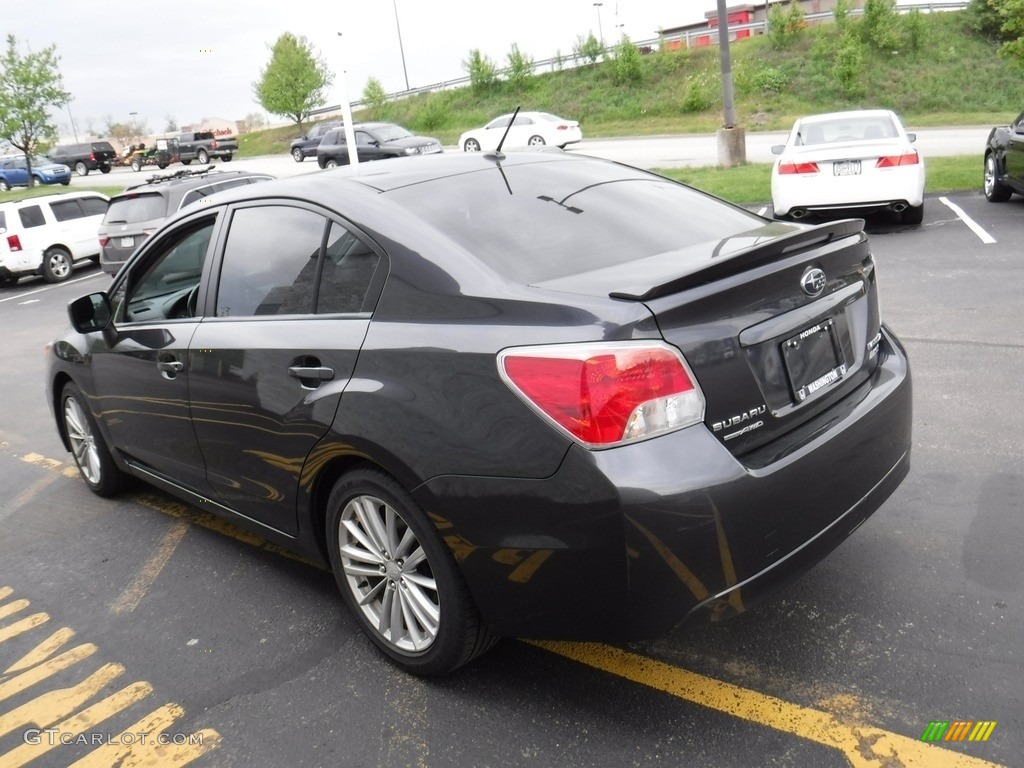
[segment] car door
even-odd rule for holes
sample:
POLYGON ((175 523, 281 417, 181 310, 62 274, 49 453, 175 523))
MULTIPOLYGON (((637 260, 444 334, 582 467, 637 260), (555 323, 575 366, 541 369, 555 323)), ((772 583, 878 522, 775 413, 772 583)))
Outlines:
POLYGON ((116 448, 146 473, 209 496, 204 461, 195 437, 189 406, 188 346, 200 322, 193 308, 204 275, 218 216, 207 209, 149 242, 129 269, 123 271, 110 289, 115 331, 110 343, 94 348, 91 365, 97 408, 116 448))
POLYGON ((1007 175, 1017 189, 1024 188, 1024 112, 1009 126, 1009 133, 1006 158, 1006 169, 1007 175))
POLYGON ((378 160, 386 156, 386 152, 383 150, 381 142, 366 130, 354 130, 357 152, 360 162, 378 160))
POLYGON ((535 135, 534 127, 532 118, 522 115, 517 115, 509 132, 508 137, 505 142, 504 147, 510 148, 515 147, 526 147, 531 136, 535 135))
POLYGON ((349 381, 371 318, 366 306, 378 268, 379 254, 335 216, 309 205, 287 200, 235 206, 227 229, 217 286, 206 299, 210 318, 201 324, 192 342, 189 372, 191 406, 196 430, 216 500, 252 520, 289 535, 297 534, 297 500, 312 490, 302 480, 309 457, 334 420, 342 394, 349 381))
POLYGON ((59 240, 71 247, 72 257, 76 260, 97 255, 100 250, 98 235, 98 227, 107 205, 96 206, 100 198, 72 198, 50 202, 50 208, 56 221, 59 240))
POLYGON ((28 174, 24 157, 20 158, 13 158, 3 162, 3 174, 10 186, 27 186, 28 174))

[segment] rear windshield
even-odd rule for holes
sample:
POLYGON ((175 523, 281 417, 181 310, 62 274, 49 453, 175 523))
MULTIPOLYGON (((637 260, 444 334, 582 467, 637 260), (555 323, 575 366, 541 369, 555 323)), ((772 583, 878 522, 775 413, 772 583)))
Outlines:
POLYGON ((111 200, 107 213, 104 219, 104 223, 134 223, 163 218, 167 214, 165 197, 159 194, 131 194, 111 200))
POLYGON ((683 185, 637 170, 613 164, 567 161, 503 166, 400 188, 387 193, 429 223, 433 224, 494 270, 515 281, 530 284, 639 260, 710 240, 719 240, 764 224, 761 218, 683 185))

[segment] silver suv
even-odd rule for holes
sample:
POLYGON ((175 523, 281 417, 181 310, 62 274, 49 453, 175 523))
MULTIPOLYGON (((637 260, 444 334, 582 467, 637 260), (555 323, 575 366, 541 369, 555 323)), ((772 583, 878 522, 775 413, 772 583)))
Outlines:
POLYGON ((209 168, 195 171, 180 170, 173 173, 153 175, 147 182, 130 187, 123 193, 111 198, 109 208, 99 228, 100 264, 103 271, 113 275, 137 247, 171 215, 188 205, 230 188, 272 179, 270 175, 239 171, 222 172, 209 168))
POLYGON ((49 282, 61 282, 70 276, 75 262, 83 259, 96 258, 100 251, 97 235, 98 228, 107 209, 109 197, 96 192, 84 191, 29 198, 21 200, 0 203, 0 286, 5 287, 14 284, 20 277, 28 275, 41 275, 49 282))

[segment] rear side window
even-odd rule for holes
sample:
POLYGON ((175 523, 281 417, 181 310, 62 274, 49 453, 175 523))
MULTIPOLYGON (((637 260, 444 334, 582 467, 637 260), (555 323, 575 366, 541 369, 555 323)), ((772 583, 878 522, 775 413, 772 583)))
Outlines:
POLYGON ((84 214, 78 200, 74 199, 70 200, 52 202, 50 206, 56 220, 60 222, 81 218, 84 214))
POLYGON ((6 230, 7 226, 6 217, 6 212, 0 212, 0 229, 6 230))
POLYGON ((216 314, 220 317, 241 317, 257 315, 302 314, 312 312, 321 245, 327 220, 319 214, 303 209, 284 206, 261 206, 237 210, 233 214, 225 248, 219 284, 216 314))
POLYGON ((19 216, 24 227, 29 228, 45 225, 45 219, 41 209, 37 204, 19 209, 19 216))
POLYGON ((332 222, 317 296, 316 313, 353 313, 362 311, 366 294, 378 264, 379 257, 368 245, 339 224, 332 222))
POLYGON ((108 201, 101 198, 93 197, 85 197, 77 199, 82 208, 85 216, 103 215, 107 210, 108 206, 108 201))
POLYGON ((135 223, 166 217, 166 200, 161 194, 147 194, 127 195, 110 201, 104 223, 135 223))

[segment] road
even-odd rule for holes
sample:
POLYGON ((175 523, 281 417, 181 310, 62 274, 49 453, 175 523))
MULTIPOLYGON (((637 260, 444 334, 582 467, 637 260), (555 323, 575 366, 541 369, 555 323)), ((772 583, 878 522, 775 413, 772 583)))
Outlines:
POLYGON ((1024 411, 1017 406, 1024 366, 1019 330, 1024 292, 1024 198, 994 206, 975 193, 948 200, 995 242, 985 242, 946 201, 929 197, 922 227, 905 228, 883 218, 869 222, 885 319, 906 344, 914 371, 915 429, 911 473, 896 494, 844 544, 777 598, 732 621, 625 647, 524 642, 510 638, 451 678, 424 681, 397 672, 376 653, 346 611, 329 574, 291 558, 209 515, 143 487, 110 501, 88 493, 57 438, 42 392, 43 346, 63 329, 69 299, 110 284, 95 268, 77 271, 69 283, 52 286, 30 279, 0 294, 6 353, 0 371, 0 668, 0 765, 59 768, 88 757, 90 766, 190 764, 196 768, 306 766, 696 767, 757 766, 984 768, 1019 765, 1024 746, 1024 597, 1022 489, 1024 485, 1024 411), (995 722, 987 741, 923 744, 920 736, 932 721, 995 722), (155 727, 177 741, 158 754, 140 740, 155 727), (101 739, 48 742, 44 728, 101 739))
MULTIPOLYGON (((674 135, 667 136, 597 139, 585 139, 579 144, 568 148, 569 152, 592 155, 644 168, 664 168, 709 166, 718 164, 717 138, 713 135, 674 135)), ((991 128, 975 126, 962 128, 933 128, 917 129, 917 144, 925 157, 980 154, 991 128)), ((271 174, 279 178, 317 171, 316 161, 312 158, 296 164, 287 153, 278 155, 234 159, 228 164, 217 161, 213 166, 225 170, 244 170, 271 174)), ((157 173, 166 173, 185 168, 176 164, 163 171, 150 166, 137 174, 127 168, 116 168, 108 175, 92 172, 86 177, 72 177, 72 186, 119 185, 138 183, 157 173)), ((770 146, 786 142, 787 132, 749 132, 746 139, 747 161, 753 163, 769 163, 774 161, 770 146)), ((447 147, 446 151, 460 151, 454 147, 447 147)), ((979 180, 980 185, 981 163, 979 158, 979 180)))

